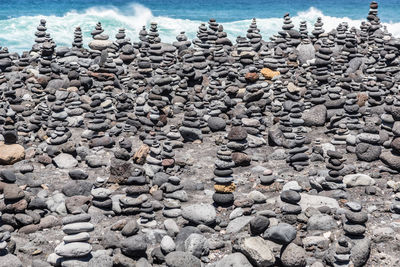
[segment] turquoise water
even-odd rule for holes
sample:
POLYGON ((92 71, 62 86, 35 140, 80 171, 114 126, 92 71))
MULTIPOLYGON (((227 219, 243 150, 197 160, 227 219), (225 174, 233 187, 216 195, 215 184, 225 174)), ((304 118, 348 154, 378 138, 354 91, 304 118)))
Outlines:
MULTIPOLYGON (((318 17, 322 17, 325 29, 329 30, 336 27, 339 22, 346 21, 352 26, 359 26, 366 16, 369 8, 369 1, 363 0, 338 0, 334 1, 314 0, 282 0, 278 1, 260 0, 228 0, 210 1, 154 0, 130 2, 123 0, 88 0, 84 1, 76 0, 16 0, 10 1, 0 0, 0 46, 7 46, 10 50, 19 52, 30 49, 33 43, 35 29, 42 17, 48 21, 47 27, 48 31, 59 46, 70 45, 73 38, 73 29, 77 26, 81 26, 83 30, 86 44, 90 39, 90 33, 97 21, 101 21, 106 32, 113 38, 120 27, 126 28, 128 35, 133 41, 137 41, 138 32, 143 25, 149 25, 153 20, 159 24, 160 35, 163 41, 170 42, 175 40, 175 36, 181 31, 185 31, 190 38, 194 38, 200 23, 205 22, 210 18, 214 18, 223 25, 230 38, 234 40, 239 35, 244 35, 252 18, 256 16, 262 35, 266 38, 275 33, 282 26, 282 17, 287 11, 292 15, 294 24, 298 25, 301 20, 307 21, 310 29, 318 17)), ((400 0, 385 0, 379 2, 379 15, 382 21, 395 36, 400 36, 400 0)))

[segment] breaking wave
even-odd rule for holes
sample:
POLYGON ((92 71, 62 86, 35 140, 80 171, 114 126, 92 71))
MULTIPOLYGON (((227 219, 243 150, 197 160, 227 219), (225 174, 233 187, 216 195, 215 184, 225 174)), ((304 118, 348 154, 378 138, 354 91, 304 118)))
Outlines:
MULTIPOLYGON (((36 27, 39 23, 40 19, 45 18, 47 21, 47 31, 56 42, 58 46, 70 46, 73 39, 73 32, 76 26, 81 26, 84 36, 84 43, 87 44, 91 39, 90 33, 94 28, 95 24, 100 21, 106 33, 113 39, 119 28, 125 28, 128 37, 133 41, 137 41, 139 32, 143 25, 149 26, 151 22, 157 22, 160 36, 163 42, 171 42, 175 41, 175 37, 182 31, 186 32, 187 36, 191 39, 195 38, 199 26, 202 21, 166 17, 162 16, 154 16, 150 9, 140 4, 132 3, 127 9, 121 10, 115 7, 96 7, 87 9, 82 12, 72 10, 66 13, 62 16, 43 16, 39 15, 33 16, 24 16, 0 20, 0 45, 8 47, 10 51, 17 52, 21 52, 25 50, 29 50, 34 42, 36 27)), ((293 23, 297 29, 301 21, 306 21, 309 31, 313 30, 313 25, 319 16, 321 17, 326 31, 333 29, 341 22, 347 22, 350 27, 354 26, 358 28, 363 20, 356 20, 345 17, 335 17, 324 15, 323 12, 313 7, 305 11, 299 11, 292 19, 293 23)), ((282 14, 277 14, 277 17, 271 18, 257 18, 257 23, 264 38, 268 38, 277 32, 281 28, 283 21, 282 14)), ((240 35, 244 36, 251 22, 251 18, 246 20, 226 22, 222 23, 224 30, 228 33, 228 37, 233 41, 240 35)), ((400 23, 383 23, 394 36, 400 37, 400 23)))

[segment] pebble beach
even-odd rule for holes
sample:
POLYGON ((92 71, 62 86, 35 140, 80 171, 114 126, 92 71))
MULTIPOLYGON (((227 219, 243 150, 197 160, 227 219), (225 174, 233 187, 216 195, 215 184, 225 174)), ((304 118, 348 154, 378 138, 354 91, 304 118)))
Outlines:
POLYGON ((163 40, 162 24, 155 21, 140 27, 133 37, 131 29, 117 28, 112 36, 100 20, 92 25, 82 22, 70 29, 71 43, 59 45, 51 33, 51 23, 45 18, 37 19, 28 50, 9 39, 10 47, 2 46, 5 29, 0 38, 0 267, 114 267, 144 267, 157 266, 180 267, 256 267, 275 266, 292 267, 399 266, 400 214, 400 39, 380 17, 378 2, 364 3, 369 9, 357 26, 346 20, 327 30, 334 21, 318 16, 312 24, 283 11, 273 34, 266 35, 261 29, 267 26, 257 18, 250 19, 245 31, 232 38, 232 22, 220 22, 214 18, 199 22, 189 35, 184 24, 173 39, 163 40), (90 26, 90 37, 85 31, 90 26))

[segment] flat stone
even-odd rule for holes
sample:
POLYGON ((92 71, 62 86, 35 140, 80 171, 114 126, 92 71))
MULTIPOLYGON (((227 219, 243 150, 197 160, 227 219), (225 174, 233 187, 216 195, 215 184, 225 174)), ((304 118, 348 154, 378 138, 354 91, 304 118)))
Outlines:
POLYGON ((252 216, 242 216, 230 221, 226 229, 226 232, 229 234, 234 234, 239 232, 246 226, 247 226, 254 217, 252 216))
POLYGON ((65 234, 75 234, 83 232, 89 232, 94 230, 94 225, 90 223, 86 222, 76 222, 78 223, 73 223, 65 225, 64 225, 62 229, 65 234))
POLYGON ((237 252, 229 255, 224 256, 221 260, 215 263, 214 267, 254 267, 242 253, 237 252))
POLYGON ((375 180, 368 175, 364 174, 350 174, 343 177, 343 183, 346 184, 347 187, 366 186, 374 185, 375 184, 375 180))
POLYGON ((326 206, 332 209, 338 209, 339 207, 338 202, 333 198, 323 196, 304 194, 306 193, 300 193, 301 197, 301 199, 299 203, 298 203, 301 207, 303 211, 310 207, 315 208, 326 206))
POLYGON ((239 240, 239 244, 233 248, 239 252, 243 253, 254 266, 273 266, 275 263, 275 256, 271 251, 269 247, 267 242, 262 238, 258 236, 256 237, 247 237, 239 240))
POLYGON ((322 214, 315 214, 308 219, 307 224, 307 230, 316 230, 327 231, 338 227, 336 222, 331 216, 322 214))
POLYGON ((64 153, 62 153, 53 158, 54 163, 58 168, 65 169, 73 168, 77 166, 78 165, 78 161, 70 154, 64 153))
POLYGON ((182 217, 187 220, 193 223, 197 224, 201 224, 210 225, 214 223, 215 223, 216 217, 216 213, 215 209, 212 205, 206 204, 193 204, 195 205, 190 205, 183 208, 182 211, 182 217))
POLYGON ((10 253, 3 255, 0 256, 0 267, 23 267, 23 265, 19 258, 16 256, 10 253))
POLYGON ((180 267, 184 266, 197 267, 201 267, 201 261, 190 253, 181 251, 176 251, 169 253, 165 258, 165 262, 168 267, 180 267))
POLYGON ((91 252, 92 248, 93 247, 89 244, 84 242, 75 242, 71 243, 67 243, 67 244, 62 243, 55 248, 55 253, 58 255, 65 257, 82 257, 87 255, 91 252))
POLYGON ((296 236, 297 232, 295 228, 293 226, 286 223, 279 223, 278 225, 270 227, 265 231, 264 236, 265 238, 270 240, 279 244, 287 244, 294 240, 296 236))

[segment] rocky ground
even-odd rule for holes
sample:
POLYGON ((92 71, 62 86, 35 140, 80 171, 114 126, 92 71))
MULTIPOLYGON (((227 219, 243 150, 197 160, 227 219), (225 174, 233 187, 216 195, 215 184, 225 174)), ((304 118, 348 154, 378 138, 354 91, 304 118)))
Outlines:
POLYGON ((32 50, 21 55, 11 53, 5 48, 0 49, 0 134, 0 267, 40 266, 207 266, 212 267, 243 266, 399 266, 400 214, 400 135, 399 58, 400 40, 392 37, 380 24, 377 3, 372 1, 367 19, 357 30, 343 23, 331 32, 325 32, 319 18, 310 34, 304 21, 296 31, 288 13, 284 16, 282 30, 269 41, 263 40, 254 19, 245 37, 239 37, 233 45, 221 26, 213 19, 199 27, 198 37, 190 42, 183 32, 173 44, 161 43, 155 23, 140 32, 139 42, 132 42, 121 28, 114 42, 104 33, 100 22, 95 26, 88 49, 83 47, 81 28, 76 28, 72 48, 57 46, 46 31, 46 21, 40 21, 32 50))

